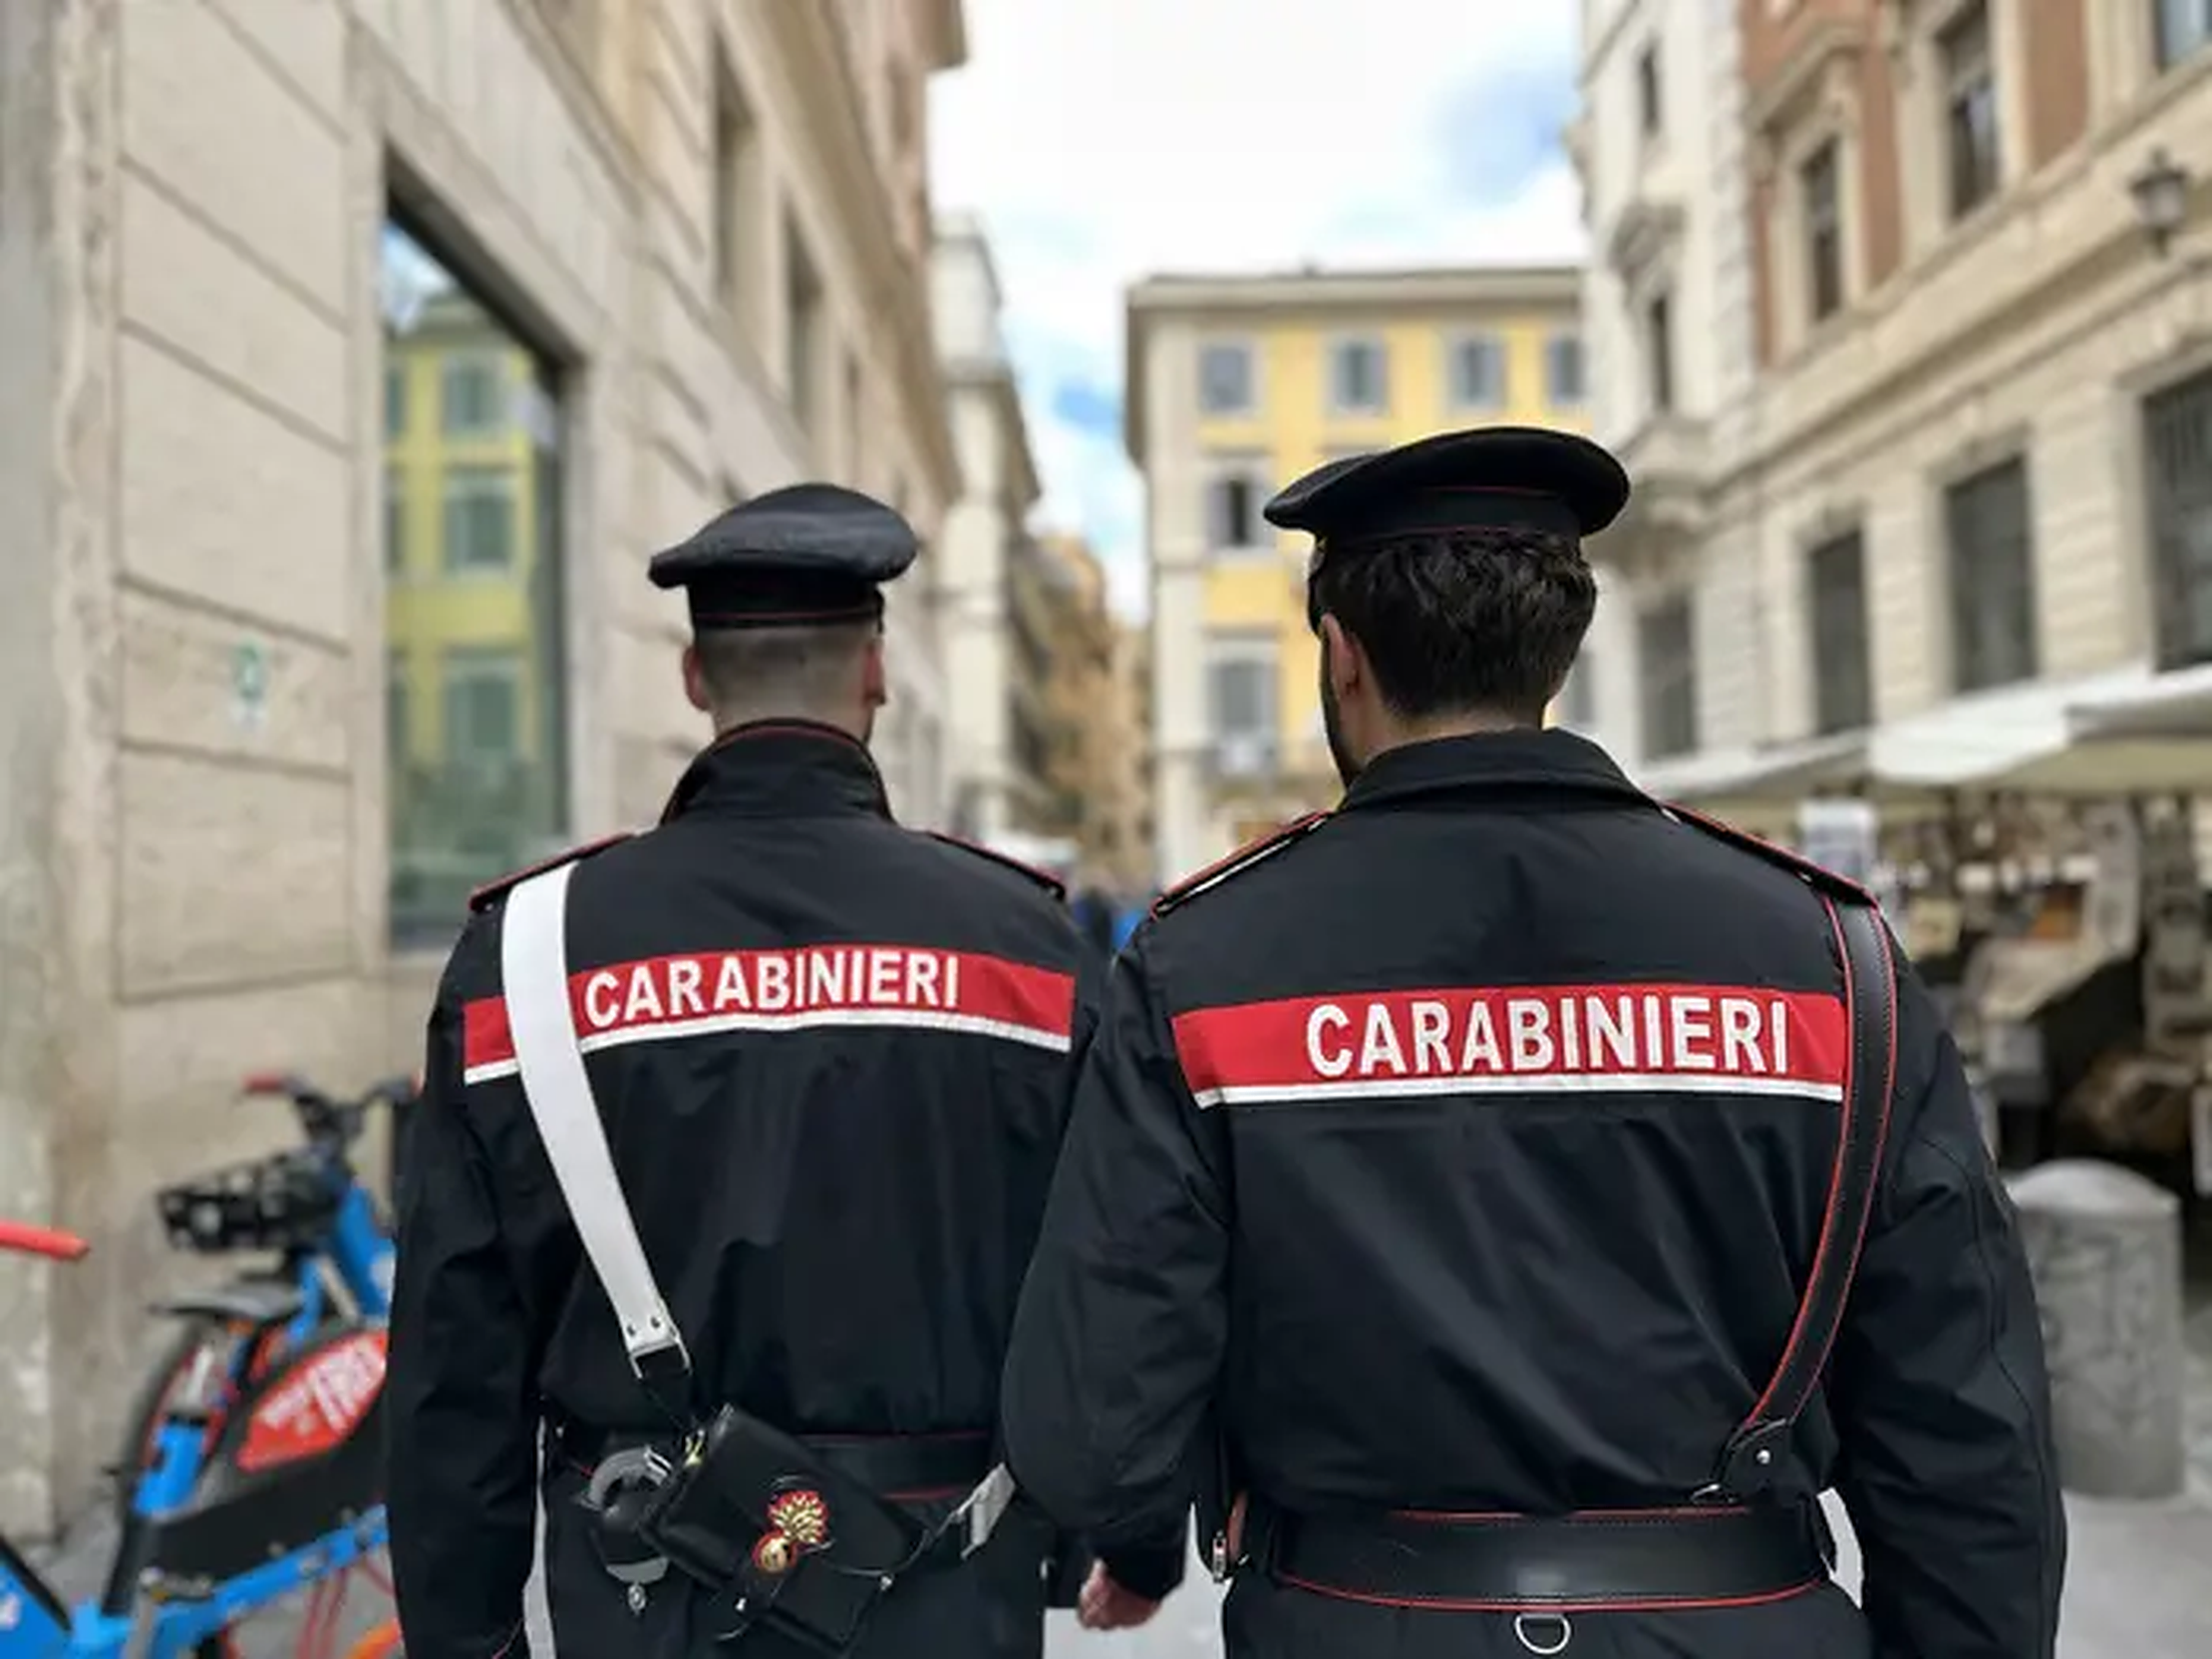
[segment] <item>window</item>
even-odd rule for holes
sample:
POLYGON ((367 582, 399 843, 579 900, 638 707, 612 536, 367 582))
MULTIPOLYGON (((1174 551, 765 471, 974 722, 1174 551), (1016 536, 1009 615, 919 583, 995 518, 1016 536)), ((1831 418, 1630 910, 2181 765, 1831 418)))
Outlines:
POLYGON ((445 474, 443 506, 444 568, 450 574, 506 573, 516 557, 516 469, 508 466, 475 467, 452 466, 445 474))
POLYGON ((461 647, 447 651, 443 657, 444 745, 447 756, 461 766, 477 769, 511 763, 520 753, 520 666, 513 652, 494 647, 461 647))
POLYGON ((1505 357, 1501 343, 1492 336, 1472 336, 1452 342, 1448 362, 1449 390, 1453 407, 1464 410, 1485 410, 1497 408, 1505 402, 1505 357))
POLYGON ((1806 558, 1816 733, 1824 735, 1868 726, 1872 715, 1868 617, 1862 533, 1855 528, 1812 547, 1806 558))
POLYGON ((1987 0, 1975 0, 1949 23, 1938 38, 1937 47, 1945 93, 1950 208, 1953 219, 1964 217, 1996 194, 2002 179, 1998 102, 1987 0))
POLYGON ((2166 70, 2212 45, 2212 0, 2149 0, 2153 8, 2155 62, 2160 71, 2166 70))
POLYGON ((1549 404, 1556 408, 1572 408, 1580 406, 1586 398, 1584 352, 1580 335, 1563 333, 1552 336, 1545 344, 1546 397, 1549 404))
POLYGON ((792 415, 802 429, 812 435, 820 403, 821 335, 824 324, 823 285, 795 218, 786 214, 786 369, 787 393, 792 415))
POLYGON ((446 430, 494 426, 508 437, 495 453, 476 446, 437 466, 387 443, 387 545, 412 535, 414 568, 468 573, 466 589, 436 581, 393 582, 387 588, 391 938, 399 949, 448 946, 472 888, 541 856, 567 832, 560 536, 563 423, 558 371, 412 232, 388 222, 380 241, 385 369, 424 361, 426 378, 441 389, 446 430))
POLYGON ((1330 394, 1333 408, 1340 413, 1382 413, 1388 405, 1388 363, 1384 344, 1374 339, 1337 341, 1331 352, 1330 394))
POLYGON ((1657 40, 1643 46, 1636 60, 1636 76, 1639 128, 1642 136, 1648 139, 1660 137, 1664 127, 1664 110, 1660 50, 1657 40))
POLYGON ((2039 662, 2029 480, 2025 458, 2016 458, 1951 486, 1946 496, 1954 656, 1954 684, 1963 693, 2035 678, 2039 662))
POLYGON ((1278 703, 1278 662, 1273 639, 1216 639, 1208 666, 1209 718, 1218 768, 1225 777, 1256 777, 1274 770, 1278 703))
POLYGON ((1638 650, 1643 710, 1643 748, 1646 759, 1661 760, 1696 751, 1698 738, 1692 604, 1688 594, 1657 603, 1644 611, 1638 621, 1638 650))
POLYGON ((1844 262, 1837 140, 1824 141, 1799 167, 1798 180, 1805 262, 1807 315, 1815 324, 1839 311, 1844 299, 1844 262))
POLYGON ((727 304, 734 304, 739 296, 745 192, 749 156, 754 137, 753 123, 727 63, 718 61, 715 74, 713 122, 714 162, 712 176, 712 249, 715 292, 727 304))
POLYGON ((2145 401, 2143 419, 2154 604, 2159 665, 2169 669, 2212 660, 2212 373, 2208 371, 2145 401))
POLYGON ((394 576, 405 571, 409 562, 408 529, 409 506, 406 472, 401 466, 393 465, 386 468, 383 508, 386 571, 394 576))
POLYGON ((410 686, 412 677, 407 653, 395 650, 388 653, 388 669, 386 691, 387 745, 390 762, 396 767, 405 765, 413 755, 414 747, 410 686))
POLYGON ((1274 540, 1260 513, 1268 493, 1258 468, 1239 465, 1220 472, 1206 483, 1206 533, 1209 552, 1231 552, 1270 548, 1274 540))
POLYGON ((1218 416, 1249 414, 1255 407, 1254 367, 1251 346, 1241 342, 1211 342, 1202 347, 1199 356, 1199 390, 1201 409, 1205 414, 1218 416))
POLYGON ((1676 394, 1675 386, 1671 296, 1663 290, 1648 301, 1645 314, 1645 348, 1648 398, 1653 414, 1664 414, 1674 410, 1676 394))
POLYGON ((448 356, 442 371, 442 428, 447 436, 493 437, 503 435, 508 423, 505 364, 499 357, 485 353, 448 356))
POLYGON ((847 349, 842 356, 844 466, 847 476, 857 480, 863 476, 862 458, 865 406, 865 396, 860 366, 853 353, 847 349))
POLYGON ((388 364, 385 370, 385 429, 388 440, 400 437, 405 433, 408 422, 408 389, 407 366, 403 363, 388 364))

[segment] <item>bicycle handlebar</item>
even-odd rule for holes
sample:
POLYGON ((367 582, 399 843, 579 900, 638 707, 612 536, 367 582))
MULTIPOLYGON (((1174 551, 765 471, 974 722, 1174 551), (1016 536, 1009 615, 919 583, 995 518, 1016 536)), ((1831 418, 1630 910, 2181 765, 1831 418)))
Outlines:
POLYGON ((0 1219, 0 1250, 41 1255, 55 1260, 70 1261, 81 1259, 89 1252, 90 1244, 84 1239, 68 1232, 0 1219))
POLYGON ((398 1107, 412 1102, 420 1091, 419 1081, 411 1077, 394 1077, 378 1082, 355 1101, 339 1102, 299 1075, 286 1073, 254 1073, 242 1080, 242 1093, 248 1097, 283 1097, 291 1104, 310 1140, 336 1139, 349 1144, 361 1134, 369 1108, 378 1105, 398 1107))

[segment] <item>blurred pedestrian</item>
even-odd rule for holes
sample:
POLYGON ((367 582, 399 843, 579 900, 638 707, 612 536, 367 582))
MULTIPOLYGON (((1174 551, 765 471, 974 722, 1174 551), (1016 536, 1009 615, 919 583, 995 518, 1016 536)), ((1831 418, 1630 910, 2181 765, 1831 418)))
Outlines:
MULTIPOLYGON (((480 891, 436 997, 400 1246, 388 1405, 393 1557, 409 1659, 516 1656, 539 1493, 548 1518, 545 1577, 560 1651, 588 1656, 1040 1654, 1049 1527, 1008 1499, 992 1443, 1004 1346, 1065 1126, 1068 1054, 1093 1025, 1092 976, 1057 883, 999 857, 898 827, 866 745, 885 692, 881 589, 917 556, 914 532, 890 507, 844 489, 803 484, 732 509, 653 562, 654 582, 687 590, 693 629, 682 678, 718 734, 680 781, 656 830, 583 847, 480 891)), ((1116 1579, 1151 1606, 1181 1574, 1180 1525, 1109 1556, 1116 1579)))
POLYGON ((1265 515, 1317 540, 1308 579, 1326 732, 1347 791, 1338 810, 1301 821, 1168 891, 1115 965, 1011 1347, 1004 1410, 1010 1468, 1056 1518, 1109 1540, 1153 1528, 1199 1495, 1232 1654, 1741 1656, 2051 1659, 2064 1546, 2037 1310, 2009 1204, 1982 1143, 1959 1058, 1865 893, 1805 862, 1647 799, 1595 744, 1541 724, 1590 623, 1597 589, 1579 543, 1623 509, 1629 483, 1611 455, 1569 435, 1510 428, 1455 434, 1326 466, 1284 490, 1265 515), (1817 1494, 1840 1488, 1864 1552, 1864 1614, 1837 1587, 1817 1494))

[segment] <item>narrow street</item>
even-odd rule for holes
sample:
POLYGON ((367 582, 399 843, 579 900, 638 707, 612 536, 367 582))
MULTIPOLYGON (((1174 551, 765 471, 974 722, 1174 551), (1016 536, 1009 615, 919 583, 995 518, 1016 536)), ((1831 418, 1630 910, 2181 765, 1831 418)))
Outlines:
MULTIPOLYGON (((2197 1581, 2212 1558, 2212 1301, 2201 1294, 2188 1318, 2190 1487, 2187 1496, 2170 1503, 2128 1503, 2069 1497, 2069 1560, 2058 1659, 2199 1659, 2212 1652, 2212 1600, 2180 1593, 2178 1587, 2197 1581)), ((1053 1614, 1048 1629, 1048 1659, 1200 1659, 1220 1653, 1219 1592, 1194 1557, 1185 1584, 1143 1630, 1105 1636, 1086 1633, 1068 1613, 1053 1614)), ((114 1543, 105 1508, 56 1551, 41 1552, 41 1563, 69 1596, 90 1593, 114 1543)), ((271 1616, 242 1645, 245 1659, 276 1659, 291 1652, 297 1619, 271 1616)), ((1840 1545, 1838 1578, 1856 1594, 1860 1567, 1848 1520, 1831 1494, 1828 1508, 1840 1545)), ((530 1599, 531 1650, 542 1658, 552 1653, 539 1587, 533 1582, 530 1599)), ((361 1617, 373 1617, 378 1608, 363 1606, 361 1617)))

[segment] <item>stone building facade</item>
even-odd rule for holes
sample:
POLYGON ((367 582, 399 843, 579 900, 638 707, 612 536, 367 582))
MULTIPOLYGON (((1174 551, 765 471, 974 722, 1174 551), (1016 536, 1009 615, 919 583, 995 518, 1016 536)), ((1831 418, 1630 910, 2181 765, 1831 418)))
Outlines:
POLYGON ((1742 565, 1714 537, 1705 506, 1722 454, 1739 441, 1754 367, 1736 0, 1583 0, 1584 106, 1568 137, 1581 179, 1592 250, 1583 270, 1583 315, 1589 354, 1589 431, 1621 457, 1637 484, 1623 520, 1594 544, 1603 598, 1559 712, 1565 722, 1596 734, 1626 763, 1665 749, 1684 725, 1721 738, 1755 715, 1739 679, 1719 668, 1745 610, 1742 565), (1697 682, 1659 672, 1662 661, 1697 660, 1714 666, 1697 682))
POLYGON ((1148 722, 1144 703, 1148 677, 1142 654, 1143 630, 1118 618, 1111 609, 1105 570, 1097 554, 1079 537, 1051 534, 1039 542, 1039 551, 1051 574, 1046 630, 1050 664, 1043 700, 1051 732, 1045 772, 1048 805, 1041 829, 1074 844, 1072 873, 1078 884, 1131 897, 1149 891, 1153 868, 1148 722))
POLYGON ((1040 766, 1036 689, 1041 649, 1031 599, 1039 559, 1028 524, 1043 492, 1002 318, 1003 298, 987 238, 974 216, 949 214, 938 226, 934 271, 937 335, 964 487, 948 512, 937 557, 949 722, 953 828, 966 837, 1011 849, 1036 829, 1045 785, 1040 766))
POLYGON ((2156 0, 1596 0, 1585 124, 1593 236, 1626 246, 1623 221, 1738 223, 1739 246, 1713 257, 1714 310, 1680 330, 1748 357, 1741 386, 1668 427, 1638 414, 1654 375, 1646 339, 1625 331, 1609 365, 1595 366, 1598 432, 1626 445, 1644 501, 1630 522, 1596 544, 1628 614, 1596 668, 1630 688, 1599 724, 1656 790, 1785 816, 1794 798, 1893 780, 1942 789, 2002 775, 2036 743, 2063 743, 2071 711, 2117 695, 2141 704, 2199 697, 2212 659, 2212 12, 2156 0), (1704 131, 1708 165, 1675 182, 1675 201, 1624 206, 1634 191, 1605 182, 1603 158, 1633 156, 1646 119, 1633 68, 1654 46, 1712 67, 1674 107, 1704 131))
MULTIPOLYGON (((78 1228, 97 1251, 69 1273, 0 1262, 0 1526, 37 1530, 89 1496, 150 1342, 145 1302, 182 1272, 152 1224, 156 1184, 287 1140, 290 1124, 232 1098, 241 1073, 282 1064, 344 1089, 412 1059, 459 890, 499 861, 650 818, 703 731, 678 686, 681 606, 644 582, 644 557, 737 498, 812 474, 855 483, 899 504, 933 538, 959 482, 929 327, 926 82, 966 55, 959 0, 66 0, 0 7, 0 491, 11 537, 0 563, 0 1211, 78 1228)), ((901 812, 926 824, 946 813, 943 681, 926 565, 892 593, 894 695, 878 748, 901 812)))

